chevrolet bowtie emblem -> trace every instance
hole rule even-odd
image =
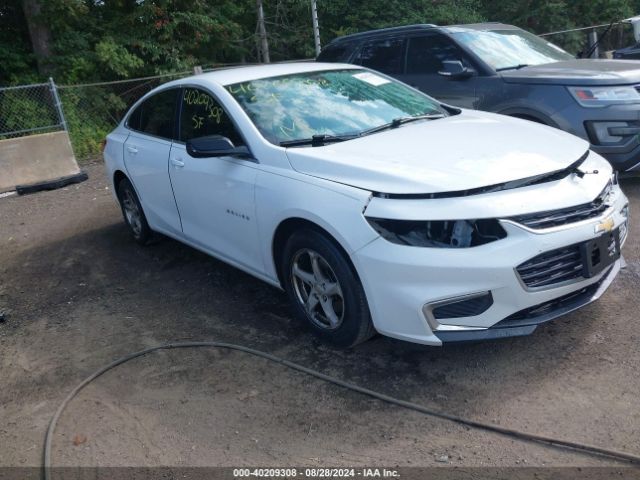
[[[614,222],[613,218],[608,218],[602,222],[595,225],[595,233],[599,233],[610,232],[613,230],[614,226]]]

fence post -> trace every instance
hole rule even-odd
[[[60,124],[63,128],[63,130],[67,131],[67,124],[65,119],[61,101],[58,93],[57,88],[52,77],[49,77],[49,84],[51,92],[54,102],[54,106],[57,112],[59,119]]]
[[[311,0],[312,19],[313,33],[314,37],[314,41],[316,56],[318,56],[321,52],[320,36],[318,18],[317,8],[317,4],[316,0]]]
[[[599,49],[597,44],[598,42],[598,36],[595,28],[588,32],[588,47],[589,49],[593,48],[593,52],[591,53],[590,58],[599,58]]]

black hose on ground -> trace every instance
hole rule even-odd
[[[53,436],[58,420],[68,404],[81,390],[94,380],[108,371],[126,362],[159,350],[186,348],[213,347],[238,351],[257,356],[325,381],[382,401],[430,416],[450,421],[473,428],[492,432],[529,442],[540,443],[566,449],[570,449],[592,455],[603,456],[640,465],[640,455],[617,451],[596,446],[534,434],[477,421],[430,409],[418,404],[395,398],[348,382],[322,373],[268,353],[240,345],[221,342],[202,341],[204,342],[185,342],[169,343],[141,350],[122,357],[96,371],[74,388],[60,405],[51,420],[46,433],[44,451],[44,480],[50,480],[51,454]]]

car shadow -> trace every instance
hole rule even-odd
[[[529,337],[431,347],[403,342],[379,336],[355,348],[340,350],[322,344],[290,315],[286,297],[280,290],[207,255],[166,237],[147,247],[140,247],[131,240],[123,223],[110,224],[28,250],[11,259],[5,267],[5,274],[12,280],[5,293],[13,321],[26,327],[33,319],[47,316],[47,328],[79,330],[88,350],[104,345],[103,330],[108,323],[113,356],[154,344],[180,340],[212,340],[238,343],[267,351],[323,372],[387,394],[460,413],[480,416],[486,412],[487,403],[528,395],[560,371],[570,371],[574,365],[573,353],[599,328],[604,313],[602,305],[596,303],[542,327]],[[598,356],[582,358],[581,370],[600,361]]]

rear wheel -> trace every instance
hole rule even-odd
[[[285,286],[296,317],[305,322],[322,339],[337,346],[349,347],[369,339],[375,332],[371,320],[367,302],[362,286],[347,257],[328,237],[314,230],[306,229],[293,234],[287,242],[284,251],[282,269]]]
[[[136,242],[142,245],[147,244],[153,233],[149,226],[145,215],[136,193],[131,183],[127,178],[123,178],[118,185],[118,196],[123,216],[131,234]]]

